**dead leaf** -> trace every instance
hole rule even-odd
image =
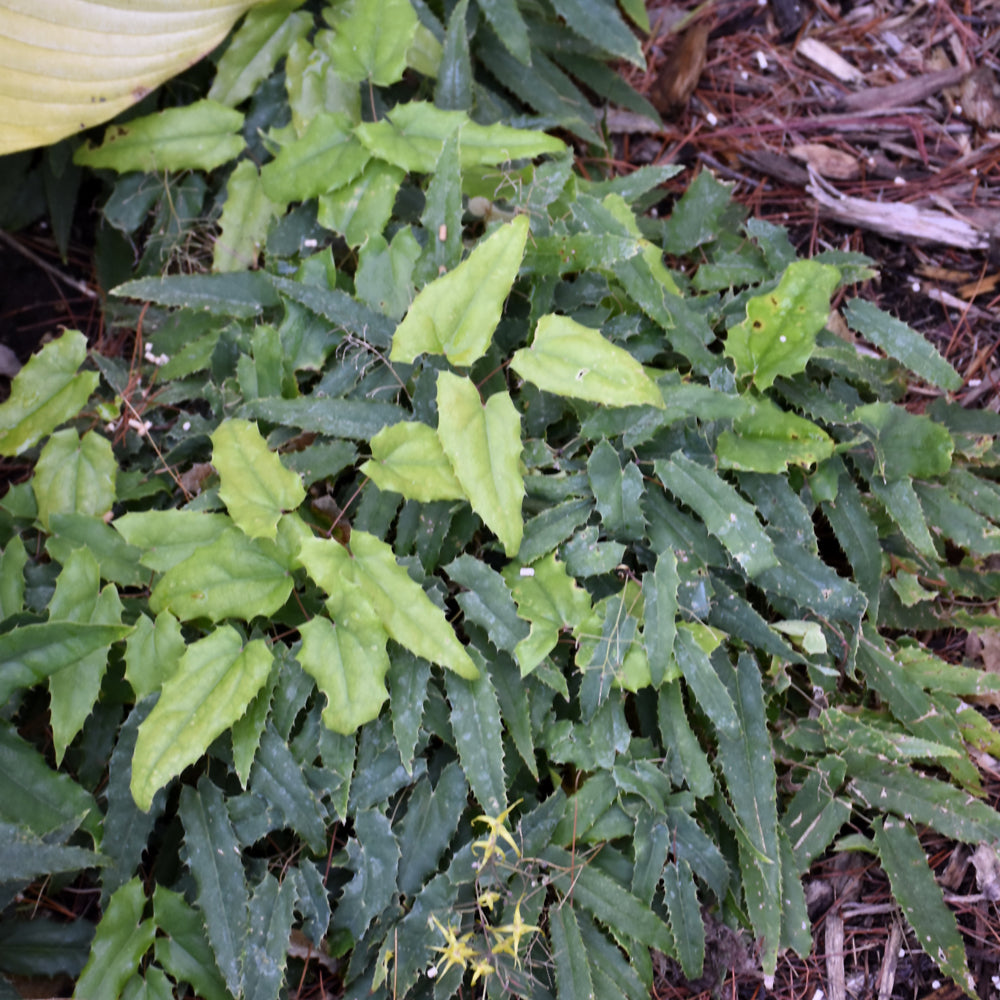
[[[790,148],[789,152],[792,157],[806,163],[821,176],[839,180],[853,180],[860,177],[861,172],[857,157],[821,143],[800,143]]]
[[[1000,129],[1000,82],[990,68],[984,66],[972,73],[961,83],[960,98],[963,115],[970,121],[984,129]]]
[[[981,656],[986,672],[1000,674],[1000,630],[990,629],[984,629],[978,633],[982,646]]]
[[[976,849],[971,858],[976,870],[976,881],[981,893],[989,900],[993,902],[1000,901],[1000,859],[995,848],[983,841]]]
[[[674,114],[686,106],[698,83],[705,65],[707,46],[710,28],[709,23],[702,21],[687,29],[681,36],[677,47],[667,60],[650,94],[651,103],[663,114]]]
[[[211,463],[196,463],[188,470],[179,476],[178,481],[184,491],[189,495],[199,495],[206,479],[210,477],[215,471]]]

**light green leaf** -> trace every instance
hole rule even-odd
[[[283,605],[291,593],[293,580],[286,567],[256,542],[236,532],[226,532],[214,542],[202,548],[166,572],[154,588],[150,598],[150,609],[156,614],[168,609],[182,621],[203,617],[216,622],[229,617],[249,619],[258,615],[270,616]]]
[[[841,277],[837,268],[812,261],[796,261],[788,265],[777,287],[773,291],[751,298],[747,304],[747,320],[729,329],[724,352],[735,362],[737,377],[749,375],[758,389],[764,391],[772,385],[776,377],[792,375],[804,370],[815,346],[816,336],[823,327],[829,314],[831,296]]]
[[[9,397],[0,406],[0,455],[19,456],[65,421],[77,415],[97,385],[99,377],[95,372],[76,373],[87,354],[86,340],[79,331],[71,330],[46,345],[26,363],[13,380]]]
[[[73,157],[76,163],[96,169],[111,169],[123,173],[134,171],[150,173],[185,170],[211,170],[237,157],[246,145],[241,133],[244,119],[242,113],[211,100],[202,100],[186,106],[170,108],[121,125],[111,125],[105,132],[103,144],[96,147],[89,143],[79,148]]]
[[[21,688],[29,687],[99,650],[106,650],[113,643],[127,636],[131,630],[128,626],[50,621],[42,624],[23,625],[5,635],[0,647],[0,702],[6,702],[13,692]]]
[[[294,13],[304,0],[272,0],[267,4],[251,9],[219,60],[208,98],[234,108],[254,93],[260,83],[269,76],[280,58],[287,52],[296,39],[304,37],[312,27],[313,19],[306,13]]]
[[[503,576],[517,603],[519,616],[530,623],[530,634],[518,644],[514,651],[523,677],[527,676],[540,664],[556,645],[561,629],[578,627],[591,611],[590,596],[567,574],[565,566],[552,554],[530,566],[512,563],[503,570]]]
[[[765,398],[755,402],[747,414],[736,419],[732,431],[722,431],[717,439],[716,452],[721,467],[777,474],[786,472],[789,463],[804,466],[810,466],[825,460],[833,453],[834,441],[828,434],[811,421],[781,409]]]
[[[772,543],[764,531],[757,517],[755,508],[740,497],[736,490],[710,469],[690,459],[680,451],[675,451],[668,461],[656,460],[655,467],[657,476],[669,491],[701,517],[707,529],[723,543],[750,578],[778,563]]]
[[[396,492],[407,498],[423,502],[453,499],[465,499],[465,493],[434,429],[418,421],[405,421],[384,428],[371,439],[372,458],[363,464],[360,471],[371,478],[381,490]]]
[[[923,555],[936,560],[937,552],[928,528],[922,506],[910,480],[901,478],[884,483],[874,476],[869,483],[872,492],[899,527],[904,537]]]
[[[499,816],[507,807],[505,772],[503,767],[504,757],[499,703],[484,662],[480,661],[480,676],[473,680],[450,676],[446,677],[446,690],[451,708],[450,721],[461,765],[470,786],[483,811],[489,816]]]
[[[318,201],[317,222],[326,228],[343,235],[350,246],[360,246],[373,234],[381,234],[389,221],[397,194],[405,174],[403,170],[378,159],[368,161],[360,174],[343,186],[339,186],[319,196]]]
[[[946,475],[951,466],[954,442],[946,427],[927,416],[911,414],[899,405],[878,402],[857,407],[850,414],[851,421],[861,423],[874,434],[877,471],[887,480],[936,477]]]
[[[314,678],[327,699],[322,721],[333,731],[347,735],[353,733],[365,723],[377,717],[388,695],[384,680],[389,667],[389,660],[386,650],[387,634],[379,625],[370,625],[365,630],[355,629],[349,624],[333,624],[327,619],[318,617],[300,627],[302,646],[297,658],[302,667]]]
[[[460,129],[460,162],[463,169],[478,166],[496,166],[510,161],[565,153],[566,147],[561,141],[538,131],[514,128],[500,124],[485,126],[472,122],[464,112],[441,110],[428,103],[413,101],[397,105],[382,121],[361,124],[354,132],[366,148],[374,155],[409,172],[429,173],[434,169],[444,140]]]
[[[642,589],[645,608],[643,634],[652,684],[658,688],[677,670],[673,652],[676,633],[678,575],[676,555],[668,549],[658,554],[654,570],[645,573],[642,579]]]
[[[73,996],[82,1000],[91,1000],[96,997],[118,998],[128,979],[136,972],[143,957],[153,944],[156,927],[151,919],[142,919],[146,901],[143,883],[136,877],[112,895],[102,915],[92,944],[90,957],[76,984]]]
[[[21,611],[24,605],[25,585],[24,569],[27,564],[27,552],[20,536],[14,535],[7,543],[0,556],[0,621]]]
[[[278,213],[280,206],[276,205],[266,196],[257,166],[249,160],[242,160],[230,175],[226,189],[226,196],[219,221],[221,232],[214,245],[213,254],[213,272],[231,272],[248,271],[255,268],[271,221]]]
[[[469,379],[443,372],[438,374],[437,393],[439,420],[437,435],[456,475],[473,508],[496,534],[508,556],[515,556],[520,546],[523,530],[521,508],[524,495],[524,482],[520,464],[522,446],[520,417],[507,392],[493,394],[483,407],[475,385]]]
[[[275,157],[261,169],[261,180],[265,194],[272,202],[283,205],[295,201],[304,201],[344,185],[360,174],[371,155],[350,131],[351,124],[347,116],[341,113],[321,112],[309,123],[304,134],[298,138],[291,137]]]
[[[397,562],[390,546],[374,536],[356,529],[350,536],[351,552],[332,539],[310,539],[303,544],[299,558],[312,578],[331,595],[331,612],[335,620],[348,624],[369,622],[374,618],[380,621],[390,637],[422,657],[473,680],[478,672],[441,610]],[[337,612],[343,606],[348,601],[349,619],[346,623]]]
[[[203,1000],[229,1000],[229,995],[218,969],[206,934],[203,917],[182,896],[158,884],[153,893],[154,922],[161,933],[154,942],[156,962],[177,981],[189,983]]]
[[[587,953],[574,909],[569,897],[557,905],[552,906],[549,911],[549,934],[555,971],[557,1000],[590,1000],[595,996]]]
[[[848,325],[886,353],[890,357],[896,359],[925,381],[946,390],[955,391],[962,387],[963,379],[924,336],[880,309],[872,303],[855,297],[847,303],[844,312]]]
[[[297,508],[306,496],[300,476],[283,466],[279,457],[268,448],[255,423],[231,418],[222,423],[211,435],[213,447],[212,460],[220,476],[219,494],[236,524],[251,538],[277,539],[277,523],[283,512]]]
[[[351,0],[333,8],[332,24],[336,33],[328,48],[338,74],[345,80],[353,82],[369,81],[376,86],[388,86],[401,80],[407,65],[407,52],[417,26],[417,17],[410,0]]]
[[[54,534],[46,541],[46,549],[55,562],[65,563],[74,548],[85,548],[98,560],[102,579],[113,582],[125,587],[143,587],[149,582],[149,574],[140,562],[141,551],[130,545],[99,517],[83,514],[53,514],[50,519],[50,527]]]
[[[173,674],[163,685],[159,699],[149,716],[139,728],[133,764],[131,787],[136,802],[144,811],[149,809],[154,793],[205,752],[211,742],[241,717],[266,680],[271,667],[272,656],[264,640],[255,640],[245,645],[238,632],[232,626],[223,626],[189,646]]]
[[[969,971],[964,944],[954,916],[945,903],[941,890],[928,863],[923,847],[909,823],[891,818],[879,818],[873,825],[873,834],[880,861],[889,879],[893,892],[915,934],[921,947],[946,976],[950,977],[971,998],[977,997],[976,984]]]
[[[50,516],[57,514],[77,513],[101,516],[109,512],[115,500],[115,484],[117,468],[110,441],[93,432],[86,432],[82,440],[72,428],[54,433],[43,448],[36,465],[35,475],[31,481],[37,504],[39,521],[48,529]]]
[[[547,315],[539,319],[531,349],[519,349],[511,358],[510,367],[525,379],[542,389],[558,395],[588,400],[610,406],[652,405],[658,408],[666,407],[657,385],[628,352],[607,340],[597,331],[565,316]]]
[[[517,275],[528,234],[528,218],[520,215],[512,222],[501,227],[478,245],[465,261],[421,290],[394,334],[390,361],[413,362],[421,353],[444,354],[455,365],[469,366],[486,352],[500,319],[502,308]]]
[[[235,527],[231,519],[224,514],[199,512],[189,510],[132,511],[115,520],[112,525],[128,543],[141,550],[140,562],[156,572],[164,572],[179,564],[193,554],[217,541],[226,533],[235,533]]]

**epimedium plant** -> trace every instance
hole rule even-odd
[[[973,702],[996,698],[1000,684],[983,672],[947,663],[904,635],[919,628],[991,622],[953,603],[989,603],[998,583],[981,561],[1000,550],[995,414],[966,412],[945,397],[961,379],[921,336],[847,291],[873,274],[869,259],[836,251],[799,261],[782,229],[744,216],[723,185],[701,172],[665,221],[645,214],[669,166],[596,181],[576,174],[567,144],[527,124],[596,129],[582,104],[556,121],[517,119],[484,75],[539,74],[576,89],[566,72],[617,55],[622,17],[610,2],[456,4],[443,11],[385,0],[324,8],[325,28],[294,2],[255,9],[222,56],[210,101],[118,127],[80,159],[122,173],[104,213],[112,224],[135,233],[162,201],[203,213],[212,178],[131,174],[135,170],[215,169],[247,152],[225,179],[211,273],[152,274],[158,261],[177,271],[168,233],[153,226],[135,278],[117,287],[108,319],[137,329],[134,363],[88,353],[82,335],[67,331],[24,366],[0,412],[0,453],[33,460],[33,476],[0,500],[0,656],[4,918],[0,963],[8,972],[71,971],[79,997],[279,997],[290,965],[308,959],[351,996],[452,996],[465,984],[486,995],[648,997],[658,950],[694,979],[706,972],[706,926],[741,926],[770,977],[783,950],[812,946],[801,876],[828,849],[875,854],[921,946],[972,995],[962,938],[917,839],[921,825],[968,843],[995,842],[1000,820],[983,793],[973,755],[998,752],[998,737]],[[99,920],[28,921],[17,894],[43,876],[57,887],[83,871],[100,896]],[[914,377],[943,393],[923,415],[899,402]],[[841,324],[879,349],[877,358],[829,332]],[[52,732],[46,745],[34,720],[47,709]]]

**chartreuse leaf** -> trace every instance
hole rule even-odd
[[[769,389],[776,377],[792,375],[804,370],[815,346],[816,336],[823,328],[829,313],[831,296],[841,277],[837,268],[812,261],[796,261],[788,265],[777,287],[771,291],[750,299],[747,305],[747,319],[728,330],[724,353],[735,362],[737,377],[750,376],[755,386],[762,391]]]
[[[299,557],[310,576],[331,595],[333,618],[338,619],[338,610],[346,609],[349,617],[361,624],[379,620],[389,636],[418,655],[471,679],[478,676],[478,671],[441,611],[421,588],[397,562],[390,546],[366,532],[356,530],[351,533],[351,554],[335,540],[310,539],[302,545]]]
[[[65,563],[72,548],[85,548],[93,554],[99,563],[102,579],[127,587],[142,587],[149,581],[149,575],[140,562],[141,551],[130,545],[99,517],[85,514],[70,513],[50,515],[50,527],[54,534],[46,541],[46,549],[56,562]]]
[[[222,423],[211,435],[213,447],[212,460],[220,476],[219,493],[235,523],[250,537],[274,540],[277,534],[277,523],[283,511],[296,509],[305,497],[305,491],[299,476],[282,465],[279,457],[268,448],[255,423],[243,420],[230,419]]]
[[[155,941],[155,957],[158,964],[178,982],[188,982],[204,1000],[229,1000],[230,996],[216,964],[201,915],[180,895],[158,884],[153,893],[153,919],[160,934]]]
[[[598,331],[561,315],[546,315],[539,320],[531,347],[515,351],[509,366],[518,374],[541,389],[562,396],[588,400],[610,406],[652,405],[658,408],[665,408],[664,400],[656,384],[628,352],[607,340]]]
[[[78,373],[78,369],[87,356],[86,338],[78,331],[72,330],[46,345],[28,361],[13,379],[9,396],[0,406],[0,455],[19,456],[65,421],[76,416],[98,384],[99,376],[95,372]]]
[[[174,107],[119,125],[112,125],[106,129],[103,143],[97,147],[89,143],[77,149],[73,160],[78,164],[97,169],[111,169],[121,173],[136,171],[151,173],[184,170],[212,170],[237,157],[245,147],[241,131],[244,119],[243,114],[216,101],[204,99],[184,107]]]
[[[666,866],[663,871],[664,900],[666,904],[678,958],[686,979],[696,979],[702,975],[705,955],[705,930],[693,875],[689,863],[681,859]]]
[[[19,688],[30,687],[60,670],[73,665],[84,657],[101,650],[106,651],[111,644],[127,636],[131,630],[128,626],[53,621],[21,626],[4,635],[0,648],[0,702],[4,702]]]
[[[423,502],[452,499],[465,499],[465,493],[434,429],[418,421],[404,421],[384,428],[370,440],[372,458],[362,465],[361,472],[370,477],[381,490],[396,492],[407,498]]]
[[[226,197],[219,220],[221,232],[213,247],[213,271],[218,272],[236,272],[249,270],[255,267],[270,224],[280,207],[270,200],[265,192],[257,165],[249,160],[242,160],[230,175],[226,188]]]
[[[239,843],[230,821],[222,791],[207,777],[201,777],[196,788],[187,785],[181,790],[179,812],[184,829],[186,858],[198,888],[198,898],[216,963],[232,996],[241,996],[248,931],[249,902]]]
[[[441,110],[428,103],[414,101],[399,104],[380,121],[356,126],[355,133],[366,148],[374,155],[409,172],[428,173],[434,169],[443,141],[460,130],[460,163],[463,169],[479,166],[495,166],[514,160],[532,158],[546,154],[557,155],[564,153],[567,147],[559,140],[540,132],[497,124],[486,126],[473,122],[464,112]]]
[[[410,0],[350,0],[333,8],[331,21],[336,33],[327,48],[340,77],[349,82],[369,81],[376,86],[388,86],[400,80],[407,66],[407,53],[417,26],[417,17]]]
[[[149,809],[154,793],[205,752],[209,744],[241,716],[266,680],[272,664],[271,654],[264,640],[255,640],[245,645],[239,633],[232,626],[224,626],[188,646],[174,673],[164,684],[157,704],[139,729],[134,759],[131,786],[136,803],[145,811]]]
[[[143,918],[146,902],[144,887],[136,877],[113,894],[104,910],[92,943],[90,957],[76,984],[73,996],[82,1000],[89,1000],[96,997],[118,997],[130,977],[136,972],[143,957],[153,944],[156,926],[152,920]]]
[[[67,775],[53,770],[38,751],[6,725],[0,726],[0,821],[21,825],[40,837],[60,828],[78,823],[90,813],[96,814],[96,805],[91,795]]]
[[[109,512],[115,500],[115,488],[117,465],[108,440],[93,432],[86,432],[81,439],[75,430],[71,428],[54,433],[41,451],[31,482],[38,508],[38,519],[47,530],[51,515],[73,513],[103,516]]]
[[[977,996],[976,985],[969,971],[964,944],[954,916],[945,903],[941,890],[928,863],[924,850],[910,824],[902,820],[887,817],[877,819],[871,828],[881,865],[889,878],[893,893],[924,951],[937,963],[938,967],[972,998]]]
[[[877,470],[885,480],[944,476],[951,467],[954,442],[947,428],[924,415],[909,414],[902,406],[878,402],[854,408],[850,416],[851,420],[862,424],[874,434]]]
[[[413,362],[421,353],[444,354],[454,365],[469,366],[484,354],[500,319],[502,308],[516,277],[523,256],[528,230],[528,216],[521,216],[502,226],[477,246],[465,261],[421,290],[394,334],[390,361]]]
[[[394,203],[405,173],[402,169],[379,159],[371,159],[361,172],[347,183],[321,194],[318,199],[317,221],[325,227],[342,234],[350,246],[361,246],[373,233],[382,233],[391,216]]]
[[[681,451],[675,451],[669,460],[657,460],[654,467],[658,478],[669,491],[701,517],[707,529],[723,543],[750,578],[777,564],[772,542],[765,533],[757,517],[756,510],[712,470],[690,459]]]
[[[880,309],[872,303],[855,297],[847,303],[844,309],[844,316],[849,326],[860,333],[889,356],[899,361],[911,371],[929,383],[949,391],[956,391],[962,387],[963,379],[924,336]]]
[[[186,647],[179,622],[168,611],[157,615],[154,622],[144,615],[138,617],[132,633],[127,640],[125,656],[125,675],[137,698],[141,699],[159,689],[161,685],[174,671]]]
[[[724,429],[717,438],[716,453],[721,467],[765,473],[784,473],[790,463],[808,467],[825,460],[833,453],[834,441],[828,434],[811,421],[780,409],[765,397],[754,402],[748,412],[734,421],[732,432]]]
[[[519,617],[530,623],[530,633],[515,646],[514,652],[523,677],[531,673],[548,655],[557,644],[560,631],[579,627],[591,610],[590,596],[567,574],[565,565],[557,560],[555,554],[551,554],[530,566],[522,566],[513,562],[503,570],[503,576],[517,604]]]
[[[387,633],[375,622],[360,628],[352,623],[334,624],[325,618],[318,617],[300,627],[303,643],[297,658],[304,669],[316,680],[320,690],[326,695],[327,703],[323,711],[323,722],[333,731],[347,735],[378,716],[381,707],[388,696],[384,679],[389,667],[389,660],[386,650]]]
[[[182,621],[198,618],[220,621],[228,617],[243,618],[271,615],[283,605],[291,593],[293,581],[285,566],[253,540],[237,532],[227,532],[214,542],[197,551],[166,572],[154,588],[150,598],[150,608],[155,614],[168,609]]]
[[[483,811],[490,816],[499,816],[507,807],[506,783],[503,764],[504,758],[499,704],[488,673],[483,665],[479,678],[472,680],[450,676],[446,678],[448,698],[452,707],[450,719],[456,747],[466,777]]]
[[[230,518],[223,514],[204,513],[190,510],[131,511],[113,522],[114,527],[128,543],[140,549],[140,562],[156,572],[165,572],[216,541],[225,533],[235,531],[235,526]]]
[[[552,906],[549,911],[549,933],[556,980],[556,995],[559,1000],[587,1000],[595,995],[587,953],[574,909],[569,899],[565,899],[560,904]]]
[[[483,406],[474,382],[447,372],[438,374],[437,393],[439,420],[437,435],[457,478],[473,508],[496,534],[508,556],[513,557],[520,547],[523,531],[521,509],[524,492],[524,481],[519,462],[522,448],[520,417],[507,392],[493,394]]]

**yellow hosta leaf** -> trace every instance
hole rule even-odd
[[[223,40],[236,20],[259,0],[29,0],[0,0],[0,155],[47,144],[111,118],[214,49]]]

